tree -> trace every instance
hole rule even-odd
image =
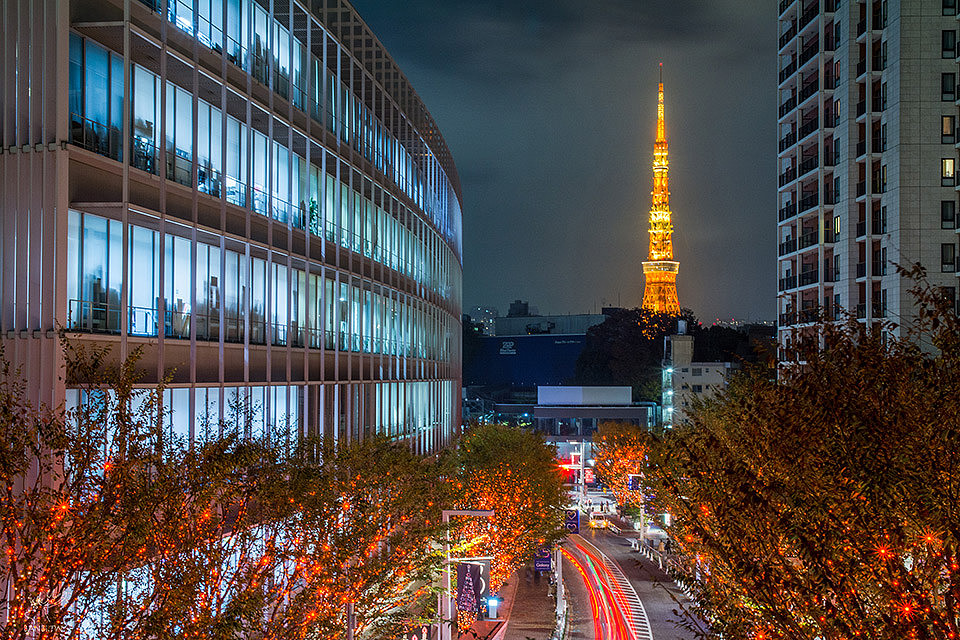
[[[853,320],[841,326],[825,325],[795,348],[792,361],[778,371],[755,367],[732,381],[728,389],[692,412],[691,424],[667,433],[651,452],[652,477],[662,508],[674,515],[671,536],[687,561],[687,581],[695,588],[700,613],[716,633],[728,638],[870,638],[956,638],[960,630],[960,413],[956,398],[960,389],[960,323],[936,290],[922,283],[915,289],[921,319],[911,340],[893,338],[887,326],[867,327]],[[923,277],[916,269],[906,276]]]
[[[660,401],[660,373],[663,356],[663,338],[677,331],[677,318],[664,314],[656,314],[646,309],[613,309],[604,322],[588,329],[584,349],[577,361],[575,383],[585,385],[625,385],[633,387],[634,398],[641,400]],[[685,310],[681,317],[692,327],[697,322],[689,310]]]
[[[604,484],[612,490],[619,505],[624,508],[630,507],[643,508],[643,491],[629,489],[628,484],[630,475],[643,475],[646,463],[648,436],[646,430],[630,423],[604,422],[599,425],[593,438],[594,470]]]
[[[341,638],[345,629],[344,604],[355,603],[359,631],[390,635],[416,609],[439,565],[440,505],[451,500],[438,460],[414,456],[404,444],[374,437],[334,448],[306,439],[291,456],[280,437],[240,438],[242,415],[209,431],[217,436],[188,443],[173,440],[162,428],[161,389],[136,390],[136,355],[112,369],[106,350],[86,351],[66,345],[68,381],[83,388],[81,404],[70,410],[34,408],[23,400],[23,382],[6,364],[0,373],[0,532],[6,551],[0,577],[7,586],[0,637],[4,640],[79,638]]]
[[[533,556],[538,547],[549,545],[562,537],[561,529],[563,510],[566,498],[554,448],[546,443],[540,435],[531,431],[494,424],[473,425],[462,439],[453,457],[452,484],[457,509],[494,509],[495,515],[491,518],[462,518],[455,529],[455,539],[464,541],[463,552],[472,556],[493,556],[490,580],[491,591],[496,592],[510,575]]]

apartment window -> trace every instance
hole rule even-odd
[[[703,375],[702,368],[694,367],[696,368],[692,368],[691,374],[694,376],[699,376]]]
[[[956,57],[956,30],[942,30],[942,58],[952,58]]]
[[[941,161],[941,186],[954,186],[955,178],[955,158],[943,158]]]
[[[941,142],[944,144],[953,144],[955,141],[955,116],[949,115],[945,115],[941,117]]]
[[[956,15],[957,9],[957,0],[942,0],[942,15],[949,16]]]
[[[956,94],[956,73],[941,73],[941,97],[942,101],[954,101]]]
[[[841,216],[835,216],[833,222],[833,229],[835,237],[839,236],[841,232]]]
[[[949,306],[951,310],[955,309],[956,303],[956,288],[952,286],[945,286],[940,288],[940,293],[944,300]]]
[[[953,200],[949,200],[945,201],[941,201],[941,229],[954,229],[956,226],[956,202]]]
[[[956,268],[956,245],[953,243],[943,243],[941,246],[941,268],[942,272],[954,272]]]

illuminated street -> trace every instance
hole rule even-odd
[[[667,582],[667,578],[640,555],[629,551],[629,544],[625,539],[600,530],[592,530],[581,535],[570,535],[564,547],[564,575],[568,590],[570,627],[568,637],[619,640],[685,640],[693,638],[692,634],[676,627],[674,610],[685,600],[673,584]]]

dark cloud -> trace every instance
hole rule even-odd
[[[646,253],[657,65],[664,61],[676,255],[681,262],[680,301],[704,318],[733,317],[772,318],[774,307],[775,111],[776,3],[765,0],[600,0],[593,2],[566,0],[410,0],[402,3],[356,0],[353,4],[395,57],[434,116],[455,156],[464,191],[465,306],[492,305],[505,310],[510,299],[526,298],[545,312],[579,312],[604,304],[638,305],[643,292],[641,263]]]

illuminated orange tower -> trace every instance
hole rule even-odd
[[[653,170],[654,174],[654,185],[652,193],[652,206],[650,211],[649,250],[648,260],[643,263],[645,286],[642,307],[652,311],[676,316],[680,314],[680,309],[676,287],[676,279],[680,264],[673,259],[671,213],[669,207],[668,168],[668,148],[665,131],[662,67],[661,62],[658,94],[657,133],[654,150]]]

